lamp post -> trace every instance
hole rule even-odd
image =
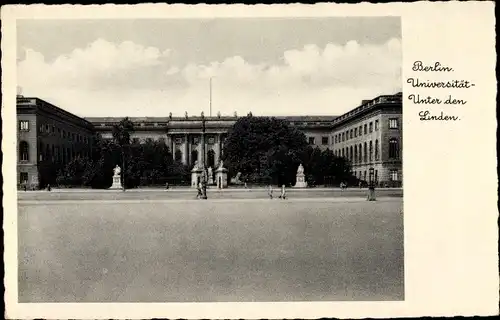
[[[369,170],[369,185],[368,196],[367,200],[370,201],[374,201],[376,200],[375,193],[375,184],[374,169],[372,166]]]
[[[207,188],[207,179],[205,161],[205,119],[203,111],[201,115],[202,121],[202,130],[201,141],[201,145],[202,159],[201,157],[202,163],[202,177],[201,181],[202,185],[202,194],[201,198],[203,199],[207,199],[207,192],[206,194]]]

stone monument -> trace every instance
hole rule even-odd
[[[216,169],[215,173],[217,188],[220,189],[227,188],[227,169],[223,167],[223,161],[221,161],[218,168]]]
[[[209,167],[208,170],[208,185],[213,185],[214,183],[214,177],[212,167]]]
[[[122,189],[121,177],[120,172],[121,174],[121,169],[117,164],[116,166],[113,170],[114,173],[113,178],[113,183],[110,189]]]
[[[203,170],[200,167],[197,160],[195,163],[193,168],[191,171],[192,175],[191,176],[191,187],[196,189],[200,181]]]
[[[307,187],[307,183],[305,180],[304,168],[303,168],[302,164],[300,164],[297,171],[296,178],[296,183],[294,187],[297,188],[305,188]]]

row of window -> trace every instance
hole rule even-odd
[[[354,172],[354,174],[359,180],[368,181],[367,178],[367,172],[366,170],[364,171],[358,171]],[[391,181],[399,181],[398,170],[390,170],[389,175],[390,182]],[[374,170],[374,180],[377,181],[378,181],[378,170]]]
[[[89,157],[89,150],[77,151],[72,147],[63,147],[52,145],[44,145],[43,143],[39,143],[38,149],[39,155],[39,161],[49,160],[62,162],[65,163],[69,162],[76,157],[82,157],[80,156]],[[20,141],[19,146],[19,161],[29,161],[30,159],[29,146],[28,142],[24,141]]]
[[[379,120],[375,120],[375,121],[368,124],[360,125],[360,126],[346,131],[341,133],[336,134],[332,137],[334,143],[338,143],[361,136],[364,134],[368,134],[379,130]],[[390,118],[389,121],[389,129],[398,129],[398,118]],[[324,135],[321,139],[321,145],[329,145],[329,137]],[[316,145],[315,137],[309,137],[307,142],[311,145]]]
[[[375,160],[376,161],[380,160],[380,148],[378,138],[373,145],[373,141],[365,142],[362,144],[342,148],[334,151],[335,155],[339,157],[343,157],[347,159],[352,163],[359,163],[371,161]],[[399,159],[399,144],[397,138],[390,138],[389,141],[389,159]]]
[[[46,124],[39,126],[39,133],[55,134],[59,135],[62,139],[67,139],[78,142],[89,143],[89,138],[76,133],[70,132],[60,128],[57,128],[53,125]],[[19,130],[24,131],[29,131],[29,122],[25,120],[21,120],[19,123]]]

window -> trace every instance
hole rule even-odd
[[[55,126],[52,126],[51,128],[51,132],[54,133],[55,133]]]
[[[328,145],[329,139],[329,137],[325,136],[323,137],[322,138],[322,145]]]
[[[345,150],[346,149],[342,148],[341,153],[341,157],[344,157],[345,155]]]
[[[28,173],[26,172],[20,172],[20,184],[27,184],[28,182]]]
[[[21,141],[19,145],[19,159],[22,161],[29,161],[29,146],[27,142],[25,141]]]
[[[48,133],[50,132],[49,126],[47,123],[45,126],[45,132]]]
[[[310,145],[314,145],[315,143],[315,138],[314,137],[310,137],[308,138],[309,142]]]
[[[364,124],[364,134],[367,134],[367,124]]]
[[[363,145],[359,144],[359,161],[361,164],[362,160],[362,146]]]
[[[182,157],[182,152],[180,150],[176,150],[175,153],[175,161],[181,161]]]
[[[374,178],[375,182],[378,182],[378,170],[375,170],[375,177]]]
[[[397,118],[391,118],[393,119],[389,119],[389,128],[392,129],[397,129],[398,127],[398,122]]]
[[[350,133],[350,139],[354,138],[353,137],[353,131],[351,128]]]
[[[378,131],[379,129],[379,120],[375,120],[375,131]]]
[[[25,120],[21,120],[20,122],[19,120],[19,130],[22,131],[29,131],[29,121]]]
[[[63,137],[64,138],[66,138],[66,131],[64,130],[62,131]]]
[[[353,161],[353,157],[354,159],[353,152],[353,148],[354,147],[350,146],[349,157],[350,155],[349,159],[352,163]]]
[[[359,136],[363,135],[362,134],[362,126],[359,126]]]
[[[398,170],[390,170],[390,180],[393,181],[398,181]]]
[[[354,131],[354,137],[357,137],[358,135],[358,128],[355,128]]]
[[[369,125],[369,132],[372,133],[373,131],[373,122],[370,122]]]
[[[398,159],[399,157],[399,149],[398,140],[394,138],[391,138],[389,141],[389,158],[392,159]]]
[[[375,160],[379,160],[379,143],[378,139],[376,140],[375,141]]]
[[[345,141],[345,133],[342,133],[342,141]]]
[[[367,144],[368,143],[364,142],[364,149],[363,153],[364,155],[364,159],[363,157],[364,162],[367,162],[367,152],[368,154],[367,149]]]
[[[372,161],[373,161],[373,145],[371,140],[369,143],[369,160]]]

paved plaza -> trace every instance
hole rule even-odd
[[[323,191],[292,194],[291,200],[266,199],[264,193],[227,192],[227,199],[210,190],[208,200],[192,200],[194,193],[166,192],[170,198],[155,197],[144,201],[150,192],[113,193],[132,197],[120,199],[95,198],[96,192],[19,193],[18,219],[19,243],[19,302],[199,302],[232,301],[402,300],[404,296],[402,197],[382,195],[377,202],[364,201],[364,194],[348,196],[321,196]],[[45,199],[31,199],[28,195],[43,194]],[[61,199],[61,194],[74,196]]]

